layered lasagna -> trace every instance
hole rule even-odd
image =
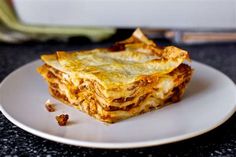
[[[108,48],[97,49],[74,52],[57,51],[55,54],[43,55],[40,57],[45,64],[38,68],[38,71],[48,83],[50,94],[57,99],[64,103],[72,106],[103,122],[112,123],[150,111],[161,107],[166,104],[173,103],[179,101],[183,95],[186,87],[191,78],[192,70],[190,66],[182,62],[189,59],[188,52],[173,46],[161,47],[157,45],[143,34],[140,29],[137,29],[130,38],[116,43],[112,46]]]

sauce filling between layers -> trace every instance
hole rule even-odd
[[[146,79],[140,80],[129,85],[124,87],[124,90],[128,90],[131,94],[127,97],[106,97],[103,93],[104,87],[95,80],[91,80],[82,78],[79,80],[80,84],[75,86],[71,80],[69,75],[50,66],[45,63],[41,68],[41,73],[47,81],[49,85],[49,90],[52,95],[62,101],[75,107],[80,110],[84,111],[90,115],[95,117],[104,121],[111,122],[127,118],[131,115],[136,115],[158,108],[167,103],[179,101],[184,91],[186,84],[189,82],[192,70],[188,65],[182,64],[170,73],[157,78]],[[117,92],[122,92],[121,87],[117,89],[111,89]]]

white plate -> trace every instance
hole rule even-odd
[[[167,106],[159,110],[148,113],[110,125],[106,125],[97,121],[83,113],[71,107],[62,104],[51,97],[48,93],[47,86],[45,82],[35,70],[43,62],[39,61],[35,61],[24,66],[12,73],[1,83],[0,90],[0,101],[2,113],[13,123],[23,129],[31,133],[44,138],[62,143],[70,144],[79,146],[103,148],[126,148],[143,147],[164,144],[187,139],[204,133],[211,130],[225,122],[235,111],[236,107],[236,91],[235,84],[226,76],[222,73],[210,67],[197,62],[192,62],[192,66],[196,71],[181,102]],[[55,116],[62,113],[68,113],[70,116],[70,122],[68,126],[60,127],[55,120]],[[57,103],[57,111],[53,113],[46,112],[44,104],[48,98]]]

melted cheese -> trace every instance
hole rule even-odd
[[[175,47],[171,46],[161,49],[156,46],[151,41],[149,47],[140,49],[133,49],[133,51],[130,50],[130,47],[138,47],[137,43],[127,44],[127,48],[121,51],[111,52],[107,50],[103,49],[97,49],[88,51],[80,52],[66,53],[68,52],[59,51],[53,55],[43,55],[42,60],[47,64],[53,67],[70,75],[72,79],[83,78],[91,79],[95,80],[101,84],[106,88],[113,88],[116,86],[120,86],[129,84],[134,82],[142,78],[142,76],[149,76],[154,75],[158,76],[166,74],[170,72],[180,65],[184,60],[188,59],[188,53],[185,51]],[[137,37],[144,36],[139,34],[134,33]],[[141,44],[148,43],[147,41]]]

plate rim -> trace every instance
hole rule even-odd
[[[182,135],[167,138],[161,139],[143,141],[133,142],[121,142],[117,143],[113,142],[95,142],[82,140],[78,140],[70,139],[46,133],[30,127],[14,118],[9,114],[7,112],[4,108],[0,101],[0,109],[0,110],[5,117],[11,122],[15,125],[27,132],[42,138],[59,143],[85,147],[90,148],[111,149],[121,149],[138,148],[142,148],[146,147],[155,146],[181,141],[195,137],[201,135],[210,131],[216,128],[221,125],[229,119],[236,111],[236,103],[230,112],[223,118],[215,124],[210,126],[210,127]],[[25,67],[40,61],[41,60],[37,59],[19,67],[13,71],[4,78],[0,84],[0,89],[7,80],[15,73]],[[236,92],[236,86],[232,79],[230,78],[225,74],[219,70],[218,70],[213,67],[203,63],[194,60],[192,61],[196,63],[211,69],[217,72],[225,77],[235,87],[235,94]],[[1,94],[0,96],[0,100],[1,100]]]

